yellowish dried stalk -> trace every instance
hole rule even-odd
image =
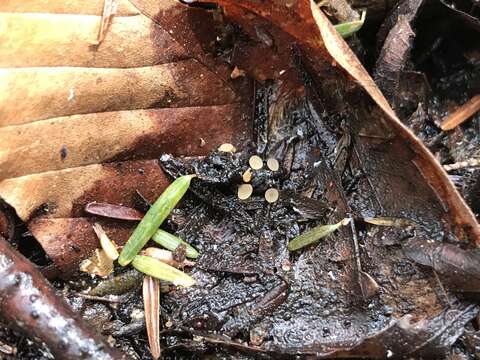
[[[103,250],[108,257],[113,261],[117,260],[119,256],[119,253],[118,253],[116,244],[111,240],[109,238],[99,223],[96,223],[92,226],[98,238],[99,238],[100,244]]]

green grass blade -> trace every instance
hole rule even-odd
[[[334,26],[337,31],[343,38],[347,38],[354,34],[356,32],[360,30],[364,23],[365,19],[366,11],[364,11],[363,13],[362,11],[361,19],[356,21],[348,22],[343,23],[335,25]]]
[[[186,245],[186,256],[194,259],[198,258],[199,254],[197,250],[189,244],[183,240],[161,229],[160,229],[153,235],[152,239],[157,243],[167,249],[171,251],[175,251],[178,246],[182,244]]]
[[[172,182],[150,208],[136,228],[125,245],[118,260],[120,265],[125,266],[129,264],[151,238],[176,205],[181,199],[188,189],[190,184],[191,180],[196,175],[187,175],[178,178]]]

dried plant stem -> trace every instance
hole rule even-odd
[[[145,319],[150,349],[153,358],[157,359],[161,356],[160,339],[160,281],[157,279],[150,276],[145,276],[143,282],[143,295],[145,315]]]

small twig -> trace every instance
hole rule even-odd
[[[447,171],[459,170],[460,169],[474,167],[480,167],[480,158],[473,158],[465,161],[457,162],[456,163],[443,165],[443,168]]]
[[[358,161],[360,166],[360,168],[366,179],[371,189],[375,199],[379,206],[382,213],[385,213],[385,210],[379,198],[379,196],[376,188],[372,182],[370,178],[370,177],[365,169],[365,167],[361,158],[358,150],[354,142],[353,141],[352,146],[353,150]]]
[[[112,303],[119,303],[126,302],[124,301],[126,300],[121,297],[116,295],[98,296],[81,293],[76,293],[77,296],[90,300],[105,302]]]
[[[433,271],[434,275],[439,286],[450,308],[452,307],[451,301],[450,300],[448,296],[448,294],[436,271],[434,269]]]
[[[476,95],[445,118],[439,127],[444,131],[451,130],[464,122],[477,112],[480,110],[480,95]]]
[[[76,316],[69,305],[60,297],[33,264],[11,247],[4,239],[0,237],[0,295],[0,315],[4,321],[24,334],[45,343],[56,358],[67,359],[98,359],[113,360],[126,358],[118,350],[110,347],[106,341],[89,326]]]

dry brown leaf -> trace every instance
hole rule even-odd
[[[2,0],[0,3],[0,12],[6,13],[11,12],[38,13],[78,14],[93,15],[97,15],[101,14],[104,5],[102,1],[89,1],[67,0],[60,1],[42,0],[25,0],[21,1],[13,0]],[[116,16],[127,16],[138,15],[139,11],[127,0],[116,0],[117,6]]]
[[[78,262],[99,246],[83,209],[88,202],[97,201],[134,206],[134,197],[137,189],[151,201],[159,196],[168,183],[156,160],[132,161],[158,158],[162,153],[169,152],[179,155],[202,155],[226,142],[239,144],[250,137],[248,97],[249,79],[230,80],[231,68],[215,62],[208,53],[215,39],[212,18],[201,9],[192,9],[174,0],[153,1],[147,17],[144,8],[125,0],[117,0],[117,10],[100,46],[92,46],[103,20],[107,20],[103,0],[54,2],[42,0],[27,0],[21,3],[7,0],[0,3],[0,67],[0,190],[0,196],[13,207],[60,269],[67,273],[78,267]],[[121,243],[125,241],[131,230],[130,225],[116,224],[110,227],[102,223],[107,233]],[[108,233],[114,228],[118,235]]]
[[[29,224],[29,228],[32,233],[38,240],[48,255],[54,262],[59,271],[61,276],[67,276],[78,270],[78,266],[82,260],[90,256],[99,247],[99,241],[93,230],[92,226],[95,220],[91,218],[74,217],[76,218],[39,219],[32,220]],[[127,241],[135,226],[128,223],[117,223],[110,221],[98,221],[110,239],[115,239],[117,245],[123,245]]]
[[[234,92],[217,76],[195,60],[191,59],[174,63],[127,69],[65,67],[4,69],[0,70],[0,92],[2,96],[2,106],[0,112],[0,126],[23,124],[61,116],[133,109],[162,108],[173,108],[197,106],[220,105],[238,102]],[[96,121],[105,125],[101,118]],[[216,96],[212,97],[213,92]]]
[[[242,120],[242,106],[235,104],[226,105],[169,109],[158,109],[105,112],[56,118],[17,126],[0,127],[0,137],[5,140],[0,143],[1,179],[48,171],[65,169],[115,160],[155,158],[166,152],[177,154],[202,155],[208,149],[215,148],[222,140],[237,141],[247,136]],[[205,139],[202,145],[201,138]]]

